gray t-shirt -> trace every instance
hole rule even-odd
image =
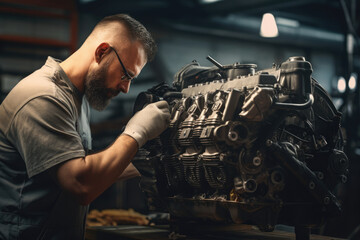
[[[91,137],[89,123],[89,106],[87,101],[71,82],[61,68],[58,61],[49,57],[44,66],[19,82],[8,95],[0,106],[0,239],[82,239],[84,234],[84,227],[87,207],[79,205],[71,195],[65,192],[52,180],[47,170],[56,165],[68,160],[85,156],[87,152],[91,147]]]

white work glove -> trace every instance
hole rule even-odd
[[[170,122],[170,117],[169,106],[166,101],[160,101],[158,102],[152,103],[146,106],[145,108],[138,112],[129,120],[123,133],[124,134],[128,135],[136,140],[140,148],[149,140],[153,139],[162,133],[168,126]]]

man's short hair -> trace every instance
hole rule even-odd
[[[94,30],[97,28],[105,26],[109,23],[117,22],[125,25],[129,33],[131,40],[137,40],[141,43],[144,48],[145,52],[147,56],[147,61],[151,61],[154,57],[156,53],[157,49],[156,43],[155,42],[151,35],[145,27],[138,21],[128,15],[124,14],[115,14],[117,15],[113,15],[105,17],[95,26]]]

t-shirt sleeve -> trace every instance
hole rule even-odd
[[[16,115],[13,120],[8,132],[8,138],[14,145],[24,160],[29,178],[36,175],[62,162],[72,159],[85,156],[85,151],[82,144],[81,138],[76,129],[76,124],[77,118],[76,114],[69,106],[57,99],[51,96],[42,96],[33,99],[23,106]]]

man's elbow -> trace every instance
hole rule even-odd
[[[67,176],[69,177],[65,178],[62,178],[59,182],[59,184],[63,191],[67,192],[70,195],[72,195],[73,199],[81,205],[89,205],[94,199],[93,195],[94,195],[91,190],[91,187],[78,179],[79,178]]]
[[[61,188],[65,191],[71,194],[78,203],[82,205],[88,205],[95,199],[94,188],[89,180],[86,174],[87,170],[85,167],[83,158],[76,159],[70,160],[61,165],[54,169],[51,175],[55,176],[56,180]]]
[[[86,206],[90,204],[94,199],[89,196],[79,196],[81,197],[77,197],[77,202],[81,205]]]
[[[85,205],[84,206],[88,205],[95,199],[94,194],[90,191],[88,187],[84,186],[79,186],[79,184],[76,184],[78,185],[71,190],[70,189],[71,194],[75,196],[76,201],[81,205]],[[75,188],[77,189],[74,189]]]

